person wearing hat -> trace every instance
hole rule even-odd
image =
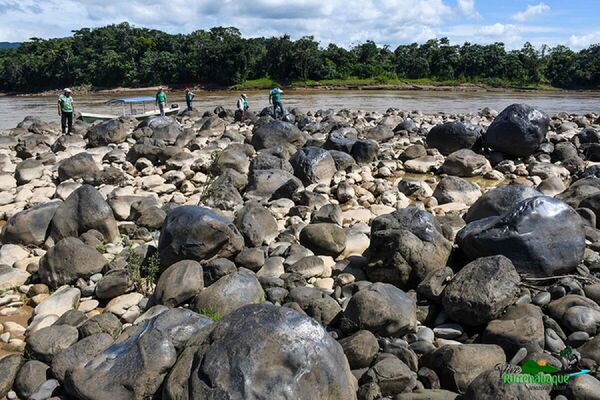
[[[58,101],[58,113],[61,118],[61,123],[62,133],[71,133],[72,131],[73,114],[74,110],[73,99],[71,95],[72,91],[68,88],[65,88],[62,95],[59,96]]]
[[[240,121],[244,121],[246,112],[249,107],[247,100],[247,96],[246,94],[242,94],[238,100],[237,103],[237,109],[239,112],[240,117]]]
[[[195,96],[194,93],[191,92],[189,88],[186,88],[185,91],[185,97],[187,108],[188,111],[192,111],[192,101]]]
[[[273,115],[275,119],[278,119],[278,109],[281,113],[282,117],[285,115],[285,111],[283,105],[281,101],[281,96],[284,92],[276,86],[271,90],[269,97],[269,103],[273,105]]]
[[[156,103],[158,106],[160,111],[160,115],[164,117],[165,115],[165,109],[166,105],[167,97],[166,93],[163,91],[163,87],[161,86],[156,94]]]

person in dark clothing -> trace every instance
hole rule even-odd
[[[73,99],[71,95],[72,91],[68,88],[65,88],[62,95],[58,98],[58,113],[61,118],[61,123],[62,133],[71,133],[72,131],[73,118],[74,108]]]

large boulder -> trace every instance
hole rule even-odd
[[[3,356],[0,360],[0,396],[2,397],[6,396],[12,387],[18,372],[22,365],[24,360],[21,355],[17,354],[10,354]]]
[[[59,241],[56,245],[49,249],[47,253],[40,260],[38,273],[42,282],[54,289],[66,284],[72,284],[80,278],[86,278],[96,273],[101,272],[103,268],[109,261],[93,247],[86,244],[77,238],[69,237]]]
[[[457,243],[464,254],[471,259],[495,255],[504,255],[512,261],[518,272],[539,277],[551,276],[572,271],[583,258],[585,247],[585,235],[582,220],[578,213],[562,201],[547,196],[540,196],[524,200],[516,204],[503,215],[485,218],[469,223],[457,235]]]
[[[492,256],[478,259],[466,265],[457,273],[446,287],[442,296],[442,303],[447,314],[455,321],[472,326],[484,324],[499,316],[502,311],[514,301],[519,289],[520,278],[512,263],[505,256]]]
[[[60,201],[51,201],[53,202],[42,203],[28,209],[20,212],[10,217],[2,229],[2,243],[11,243],[25,245],[41,246],[44,242],[49,232],[50,224],[58,207],[63,203]]]
[[[290,308],[261,304],[242,307],[217,322],[210,334],[199,337],[193,354],[183,353],[166,382],[163,392],[164,399],[188,398],[192,399],[248,399],[349,400],[356,399],[356,383],[340,345],[314,320]]]
[[[436,148],[442,155],[448,155],[460,149],[471,149],[480,138],[481,134],[480,129],[469,123],[458,121],[436,125],[432,128],[427,135],[426,140],[427,146],[431,148]]]
[[[502,370],[498,368],[492,368],[478,375],[470,384],[464,396],[464,400],[480,400],[503,399],[518,399],[541,400],[550,400],[551,398],[547,389],[539,388],[540,385],[531,385],[524,383],[513,382],[510,384],[505,383],[502,378],[503,374]]]
[[[120,119],[112,119],[93,126],[88,130],[86,138],[90,147],[96,147],[105,146],[111,144],[118,144],[124,142],[127,137],[127,134],[130,128],[127,123]]]
[[[441,227],[432,214],[414,207],[396,210],[392,213],[380,216],[374,219],[371,226],[371,241],[369,251],[369,263],[366,271],[370,280],[390,283],[403,288],[409,287],[421,281],[431,271],[445,266],[452,248],[452,243],[445,238]]]
[[[281,145],[287,148],[300,148],[306,143],[306,139],[303,133],[294,125],[288,122],[278,120],[274,120],[263,125],[254,130],[251,143],[256,150],[273,147]]]
[[[67,198],[57,209],[53,217],[51,225],[51,236],[56,241],[72,236],[76,237],[88,231],[93,229],[102,233],[106,241],[111,242],[116,242],[120,237],[118,227],[111,208],[98,191],[93,186],[87,185],[83,185],[71,193]]]
[[[396,287],[390,284],[378,282],[360,290],[351,297],[344,312],[343,325],[345,330],[352,331],[364,329],[371,331],[381,336],[401,336],[416,329],[416,303],[415,299]]]
[[[244,237],[248,246],[257,247],[265,244],[269,244],[278,236],[278,226],[276,221],[271,212],[256,202],[248,202],[236,215],[234,222]]]
[[[318,147],[305,147],[299,150],[290,158],[290,162],[294,170],[294,174],[306,185],[314,183],[322,183],[329,184],[336,171],[335,161],[328,151]]]
[[[542,193],[530,187],[516,184],[512,184],[491,189],[483,194],[469,209],[463,218],[467,223],[488,217],[497,216],[502,215],[517,203],[525,199],[542,195]]]
[[[485,145],[497,151],[518,157],[526,157],[534,153],[545,138],[549,124],[549,118],[545,113],[525,104],[512,104],[503,110],[494,120],[487,130],[484,137]]]
[[[207,208],[196,206],[182,206],[170,211],[163,224],[158,246],[161,264],[168,267],[178,261],[187,259],[200,261],[218,257],[230,257],[236,254],[243,248],[244,242],[243,238],[232,222]]]
[[[183,131],[178,122],[173,118],[166,116],[157,116],[144,119],[137,127],[136,129],[148,128],[152,133],[152,138],[155,139],[160,140],[168,144],[174,144],[177,138]]]
[[[255,274],[247,270],[241,269],[241,270],[224,276],[214,283],[200,292],[196,298],[195,303],[195,309],[202,313],[210,313],[223,316],[247,304],[255,304],[264,302],[265,298],[264,292]]]

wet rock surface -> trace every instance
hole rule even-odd
[[[455,115],[440,113],[433,115],[390,109],[382,113],[353,110],[290,110],[283,120],[273,120],[268,109],[238,122],[226,108],[134,121],[127,118],[89,124],[79,122],[73,135],[61,135],[58,125],[27,117],[19,127],[0,132],[0,397],[108,399],[496,399],[504,398],[561,399],[597,398],[600,319],[600,177],[597,115],[548,115],[527,105],[514,105],[499,113],[492,110]],[[590,369],[560,389],[534,390],[525,384],[504,385],[498,365],[518,370],[540,361],[567,370]]]

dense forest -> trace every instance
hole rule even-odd
[[[172,35],[156,30],[134,27],[125,23],[98,28],[74,30],[72,37],[43,40],[35,37],[16,48],[0,49],[0,89],[6,91],[32,91],[89,84],[95,87],[142,86],[157,84],[203,84],[217,86],[228,86],[266,78],[282,83],[344,81],[371,79],[380,83],[392,83],[404,79],[408,80],[427,79],[438,82],[475,82],[493,86],[550,85],[561,88],[600,88],[600,44],[575,52],[564,46],[536,48],[527,42],[520,50],[507,50],[502,42],[485,45],[468,43],[453,45],[446,38],[430,40],[423,44],[400,45],[395,49],[368,41],[347,49],[333,44],[323,47],[310,36],[291,41],[289,36],[262,38],[243,38],[238,29],[220,27],[183,34]]]

